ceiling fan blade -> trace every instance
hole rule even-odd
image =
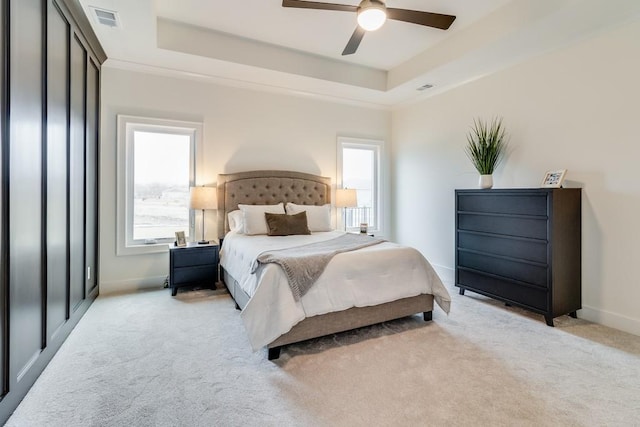
[[[316,2],[309,1],[295,0],[283,0],[282,5],[283,7],[302,8],[340,11],[357,12],[358,6],[336,4]]]
[[[359,26],[357,26],[346,46],[342,54],[343,56],[352,54],[356,52],[366,31]]]
[[[401,9],[391,8],[387,8],[387,18],[390,19],[406,22],[447,30],[456,18],[456,16],[441,14],[419,11]]]

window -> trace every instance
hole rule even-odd
[[[184,231],[186,237],[194,234],[193,212],[188,209],[189,189],[195,182],[196,149],[201,143],[202,126],[198,123],[153,119],[118,115],[118,166],[119,170],[118,199],[118,255],[155,252],[166,249],[166,245],[157,245],[174,242],[176,231]]]
[[[367,223],[369,231],[381,233],[383,228],[381,186],[382,179],[381,174],[381,158],[383,146],[383,141],[338,137],[338,185],[342,188],[356,189],[358,206],[354,208],[348,208],[344,209],[343,223],[348,231],[359,230],[361,223]]]

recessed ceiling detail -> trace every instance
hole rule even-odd
[[[527,60],[534,56],[559,49],[640,17],[640,0],[616,0],[616,8],[601,0],[385,0],[386,10],[397,7],[412,10],[431,10],[457,17],[448,31],[388,19],[380,29],[368,33],[355,55],[343,56],[339,55],[356,24],[356,14],[282,7],[283,0],[244,0],[237,2],[224,0],[66,0],[80,2],[108,58],[103,66],[268,91],[274,91],[375,108],[397,107],[435,95]],[[361,0],[317,0],[327,5],[337,2],[356,8]],[[100,24],[94,8],[107,12],[105,25]],[[426,82],[434,86],[428,90],[416,91]],[[120,25],[116,32],[110,24]]]

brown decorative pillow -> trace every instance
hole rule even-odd
[[[268,236],[274,236],[301,235],[307,235],[311,234],[307,224],[307,217],[304,211],[294,215],[280,214],[265,213],[265,216],[268,228]]]

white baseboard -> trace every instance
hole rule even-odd
[[[634,319],[618,314],[588,306],[583,305],[582,309],[578,311],[578,317],[583,319],[609,327],[640,336],[640,319]]]
[[[453,268],[447,267],[440,265],[435,264],[431,264],[434,269],[440,278],[445,284],[449,285],[453,285],[455,281],[455,271]]]
[[[636,319],[628,317],[615,313],[592,307],[583,305],[582,309],[578,311],[578,317],[586,320],[629,333],[640,336],[640,319]],[[451,288],[455,283],[455,269],[436,264],[432,264],[434,269],[444,283]]]
[[[164,275],[162,276],[157,276],[133,279],[117,281],[108,281],[100,283],[100,294],[103,295],[118,293],[123,293],[134,292],[139,290],[155,288],[163,288],[165,279],[168,276]]]

